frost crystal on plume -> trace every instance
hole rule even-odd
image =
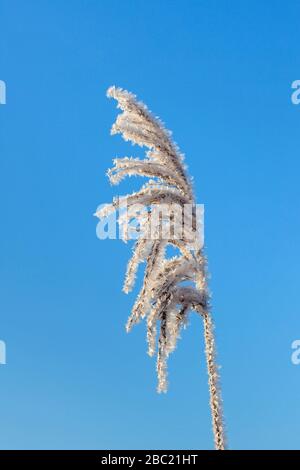
[[[144,317],[147,322],[148,355],[152,356],[157,353],[158,392],[167,391],[167,360],[170,353],[174,350],[182,328],[186,325],[189,312],[193,311],[203,317],[210,396],[210,403],[216,449],[225,449],[224,430],[218,372],[215,357],[215,344],[209,304],[209,294],[207,286],[206,261],[198,239],[196,226],[179,238],[167,238],[158,236],[165,222],[162,218],[157,220],[155,237],[148,237],[152,217],[157,205],[175,205],[183,210],[186,204],[195,205],[191,182],[187,175],[183,162],[183,156],[171,138],[171,133],[165,129],[161,121],[153,116],[144,104],[138,101],[134,95],[120,88],[110,87],[107,93],[108,97],[114,98],[122,112],[118,116],[111,130],[112,134],[120,133],[124,139],[147,149],[145,159],[128,157],[114,159],[114,167],[108,171],[108,176],[112,184],[117,184],[127,176],[146,176],[152,179],[136,193],[114,199],[113,203],[101,209],[96,215],[100,218],[110,213],[123,203],[130,210],[137,203],[146,209],[139,215],[140,235],[134,246],[132,257],[128,264],[123,290],[127,293],[133,288],[139,263],[146,263],[143,284],[126,325],[127,332]],[[166,258],[166,247],[171,244],[179,250],[179,255],[170,259]],[[182,227],[174,225],[173,230],[178,230]]]

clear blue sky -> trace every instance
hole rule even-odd
[[[126,296],[120,291],[130,249],[120,241],[98,241],[95,232],[97,220],[91,216],[98,204],[110,201],[113,193],[126,193],[130,186],[139,187],[138,179],[112,189],[105,175],[113,157],[135,152],[118,137],[110,137],[109,130],[116,116],[115,103],[105,98],[106,87],[115,84],[135,92],[166,122],[184,153],[196,186],[198,202],[206,205],[206,241],[209,264],[227,426],[230,448],[299,448],[299,400],[300,366],[291,365],[291,342],[300,337],[299,269],[300,262],[299,223],[299,144],[300,106],[291,104],[291,82],[300,78],[299,32],[299,1],[207,1],[27,0],[0,0],[0,79],[7,83],[7,104],[0,107],[0,255],[0,338],[7,343],[7,365],[0,367],[0,448],[198,449],[212,447],[212,443],[201,319],[193,317],[170,361],[170,391],[166,396],[156,395],[155,362],[146,355],[144,323],[127,336],[124,325],[135,295]]]

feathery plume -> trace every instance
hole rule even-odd
[[[111,184],[117,184],[127,176],[145,176],[151,178],[139,191],[126,196],[114,198],[113,202],[95,213],[101,219],[121,207],[127,207],[127,213],[118,220],[124,226],[125,240],[131,220],[139,221],[139,236],[134,246],[132,257],[128,264],[123,290],[126,294],[131,291],[134,285],[138,268],[141,263],[145,263],[144,277],[142,286],[126,325],[127,332],[143,318],[147,317],[147,331],[148,353],[151,357],[157,353],[158,392],[167,392],[167,358],[174,350],[182,328],[186,326],[190,310],[202,316],[204,324],[205,351],[209,382],[210,401],[215,447],[219,450],[225,450],[225,437],[219,379],[212,319],[210,309],[207,279],[206,259],[203,252],[199,247],[199,236],[195,220],[195,202],[191,182],[187,175],[183,160],[183,156],[160,120],[154,117],[144,104],[138,101],[134,95],[120,88],[112,87],[108,89],[107,96],[116,99],[121,112],[111,130],[111,134],[120,133],[124,139],[147,149],[145,159],[129,157],[117,158],[113,160],[114,166],[107,173]],[[179,255],[170,259],[166,258],[166,249],[169,244],[179,249]],[[167,222],[162,210],[162,206],[172,207],[171,216]],[[191,213],[186,215],[185,208],[188,204],[192,207]],[[144,209],[135,213],[136,205]],[[174,233],[181,233],[180,237],[173,237]],[[184,215],[178,222],[178,214]]]

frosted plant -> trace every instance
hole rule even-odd
[[[210,312],[209,295],[207,283],[206,260],[198,236],[197,226],[194,222],[195,216],[195,202],[191,182],[188,177],[183,162],[183,156],[172,140],[170,132],[166,130],[160,120],[154,117],[143,103],[139,102],[133,94],[119,88],[112,87],[108,89],[107,95],[117,100],[118,106],[122,111],[118,116],[110,134],[120,133],[124,139],[147,149],[145,159],[128,157],[114,159],[114,167],[108,171],[108,176],[112,184],[117,184],[127,176],[146,176],[151,178],[137,193],[115,198],[112,203],[95,213],[100,219],[125,204],[127,209],[125,216],[120,215],[121,222],[125,227],[125,238],[131,220],[136,219],[139,224],[139,236],[135,243],[132,257],[128,264],[123,291],[128,294],[133,288],[139,264],[145,263],[144,281],[126,325],[127,332],[144,317],[147,322],[148,355],[153,356],[157,353],[158,392],[167,391],[167,358],[174,349],[182,328],[186,326],[190,312],[194,311],[202,317],[204,325],[205,350],[209,381],[210,403],[215,444],[216,449],[221,450],[225,449],[225,441],[221,399],[212,320]],[[153,235],[153,217],[156,208],[162,205],[181,208],[183,215],[186,204],[192,207],[191,215],[183,221],[189,220],[191,229],[183,232],[181,237],[161,236],[161,232],[166,222],[163,216],[157,217]],[[167,245],[172,245],[178,249],[179,254],[171,259],[166,256]],[[170,217],[171,233],[181,228],[183,219],[178,223],[176,218]],[[129,210],[138,204],[141,209],[139,212]]]

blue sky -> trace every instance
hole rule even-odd
[[[96,219],[91,216],[98,205],[139,186],[138,179],[112,189],[104,173],[115,156],[141,153],[108,132],[116,116],[115,104],[105,98],[106,87],[115,84],[135,92],[168,125],[184,154],[195,183],[198,201],[206,206],[205,229],[222,383],[229,444],[233,449],[299,449],[299,399],[300,367],[291,364],[291,342],[300,338],[299,268],[300,262],[299,233],[299,141],[300,107],[291,104],[291,83],[300,77],[299,34],[299,1],[174,1],[108,0],[37,1],[0,0],[0,78],[7,84],[7,105],[0,105],[0,248],[0,338],[7,344],[7,364],[0,366],[0,447],[6,449],[155,449],[212,449],[212,440],[201,319],[193,317],[170,361],[170,389],[168,395],[156,395],[155,362],[146,355],[145,324],[141,324],[128,336],[123,329],[135,296],[121,293],[123,277],[130,250],[120,240],[101,241],[96,238]]]

